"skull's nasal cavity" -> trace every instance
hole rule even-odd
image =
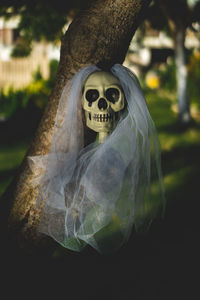
[[[106,100],[102,98],[98,101],[98,108],[102,110],[105,110],[107,107],[108,106]]]

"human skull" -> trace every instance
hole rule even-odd
[[[124,109],[125,103],[124,94],[119,80],[111,73],[100,71],[91,74],[86,81],[84,86],[84,90],[82,98],[82,106],[85,112],[86,122],[86,126],[96,132],[101,133],[107,134],[114,129],[122,111]]]

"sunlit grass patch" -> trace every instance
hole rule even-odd
[[[178,120],[178,112],[174,108],[177,104],[176,94],[168,91],[159,90],[157,91],[146,91],[145,95],[146,97],[148,106],[156,127],[160,141],[162,154],[162,166],[164,177],[164,183],[166,195],[166,201],[172,203],[179,200],[183,201],[187,201],[187,191],[195,191],[197,188],[197,183],[200,176],[200,118],[198,118],[200,112],[191,98],[191,110],[194,121],[186,127],[181,126]],[[158,182],[154,181],[151,186],[152,201],[156,203],[159,199],[160,195]]]
[[[162,149],[162,150],[167,151],[169,151],[177,147],[188,147],[194,144],[199,144],[200,146],[200,131],[198,128],[194,129],[195,128],[191,128],[184,132],[180,132],[168,133],[167,131],[159,133],[159,137]]]
[[[192,166],[184,167],[183,165],[183,167],[179,169],[172,172],[171,172],[164,177],[164,182],[166,190],[169,191],[169,192],[175,190],[173,189],[178,189],[182,187],[184,188],[183,183],[183,182],[187,180],[188,176],[192,173]]]
[[[148,90],[145,95],[147,100],[147,102],[151,116],[155,123],[158,133],[162,149],[165,151],[169,151],[176,147],[185,147],[189,146],[193,144],[200,144],[200,122],[198,125],[198,118],[195,119],[197,122],[196,126],[189,127],[185,129],[181,128],[181,127],[178,121],[178,116],[177,112],[174,108],[177,104],[176,94],[174,92],[170,92],[165,90],[160,90],[153,92]],[[195,116],[198,116],[200,113],[194,103],[191,103],[191,109],[194,115],[194,106],[195,108]]]
[[[169,126],[175,122],[176,122],[177,118],[176,114],[174,112],[171,108],[172,102],[173,104],[176,100],[174,93],[172,93],[163,90],[159,90],[152,92],[153,91],[148,91],[145,95],[147,100],[147,104],[152,118],[158,130],[159,129]]]

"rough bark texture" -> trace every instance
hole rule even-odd
[[[48,153],[53,131],[58,102],[63,88],[68,80],[81,68],[90,64],[95,64],[103,68],[109,68],[116,63],[122,63],[125,57],[129,44],[136,29],[142,13],[151,0],[93,0],[87,10],[81,11],[71,24],[62,41],[60,62],[54,88],[45,111],[27,155],[42,155]],[[5,194],[4,201],[13,202],[9,219],[9,226],[14,236],[22,242],[26,241],[32,245],[46,245],[48,246],[53,242],[45,236],[37,234],[36,228],[40,218],[42,208],[36,207],[37,193],[37,189],[31,188],[30,182],[33,175],[28,165],[26,156],[22,164],[19,174],[16,179]]]

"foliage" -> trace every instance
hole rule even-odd
[[[50,92],[48,88],[46,87],[46,83],[44,80],[40,80],[32,83],[28,85],[25,89],[19,90],[14,90],[11,86],[6,92],[2,89],[0,93],[0,103],[1,117],[6,119],[14,117],[14,115],[18,113],[23,110],[28,110],[32,108],[34,108],[43,109],[45,105]]]
[[[13,86],[6,90],[2,89],[0,92],[0,110],[1,112],[0,117],[6,119],[13,118],[15,114],[18,114],[23,111],[37,111],[41,114],[46,104],[52,88],[55,79],[58,63],[55,59],[50,62],[50,74],[47,80],[43,80],[39,67],[33,75],[33,80],[28,86],[23,89],[14,90]]]
[[[190,56],[188,59],[188,65],[187,63],[188,73],[188,84],[190,100],[191,106],[192,104],[191,110],[195,111],[199,109],[200,107],[200,87],[199,83],[200,79],[200,52],[198,51],[194,51]],[[175,93],[176,89],[177,80],[176,75],[176,68],[175,61],[174,59],[170,59],[170,60],[167,64],[163,65],[159,68],[155,69],[159,77],[160,81],[160,85],[161,89],[165,90],[170,93]],[[147,83],[143,82],[143,87],[148,93],[151,89],[145,84]],[[176,101],[172,104],[175,105]],[[157,118],[159,117],[158,115]]]
[[[52,88],[54,84],[56,76],[58,65],[58,61],[56,59],[52,59],[50,62],[49,66],[49,70],[50,72],[49,77],[46,83],[48,84],[46,85],[50,88]]]
[[[43,80],[39,67],[33,75],[33,81],[24,89],[15,90],[11,87],[7,90],[0,90],[0,127],[1,137],[0,160],[0,194],[4,191],[10,182],[23,158],[29,145],[30,139],[33,135],[40,119],[55,80],[58,63],[57,59],[50,62],[50,74],[47,80]]]
[[[17,42],[13,49],[12,48],[11,57],[26,57],[30,55],[28,54],[30,54],[32,50],[32,46],[31,39],[28,37],[25,38],[27,39],[23,38],[18,38]]]
[[[192,26],[193,21],[194,22],[199,22],[200,20],[200,16],[198,12],[200,7],[200,1],[198,0],[175,0],[177,1],[171,0],[154,0],[154,4],[153,4],[151,9],[154,10],[159,10],[161,15],[159,16],[152,15],[151,14],[152,20],[158,20],[160,21],[156,23],[158,25],[163,23],[163,17],[168,18],[172,20],[177,24],[181,21],[185,26],[185,27]]]
[[[28,56],[32,49],[31,45],[33,40],[35,41],[39,41],[43,39],[48,41],[55,42],[59,42],[63,34],[63,29],[67,22],[69,18],[73,17],[79,10],[81,8],[87,5],[89,0],[85,0],[83,1],[79,0],[63,1],[59,0],[55,1],[51,0],[42,0],[44,1],[36,0],[29,1],[23,0],[20,1],[14,0],[15,1],[1,0],[0,15],[8,19],[14,16],[20,16],[20,20],[18,26],[18,30],[19,36],[17,39],[16,45],[12,53],[12,56]]]
[[[161,87],[168,90],[172,90],[175,91],[176,89],[177,82],[176,79],[176,67],[174,59],[169,62],[171,63],[166,64],[164,67],[159,70],[158,69],[159,78],[160,76]]]

